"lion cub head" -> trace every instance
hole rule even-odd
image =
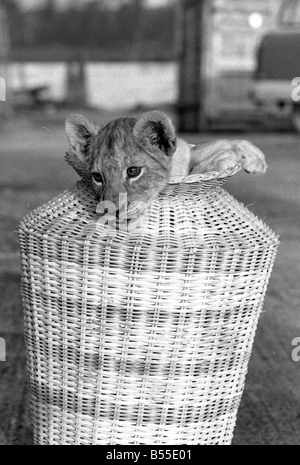
[[[147,202],[157,194],[167,184],[171,168],[172,156],[176,149],[176,140],[175,131],[169,117],[160,111],[152,111],[144,114],[139,119],[129,118],[119,118],[112,121],[102,128],[95,125],[85,117],[79,114],[70,115],[66,120],[66,132],[70,143],[69,161],[80,175],[90,182],[99,200],[109,200],[117,206],[120,194],[126,194],[128,206],[133,202]]]

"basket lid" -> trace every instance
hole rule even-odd
[[[202,183],[202,190],[197,189],[197,184],[170,184],[162,191],[156,199],[152,200],[143,214],[136,219],[117,223],[111,216],[106,217],[97,213],[97,201],[91,188],[83,181],[79,181],[75,186],[42,206],[34,210],[24,217],[20,225],[21,229],[41,238],[46,237],[55,241],[78,241],[82,244],[86,241],[109,242],[121,247],[126,244],[132,247],[137,247],[142,245],[148,249],[171,250],[175,251],[179,248],[186,249],[232,249],[239,250],[263,248],[277,245],[278,237],[268,226],[217,184],[208,181]]]

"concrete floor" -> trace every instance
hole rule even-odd
[[[244,134],[237,137],[251,140],[265,152],[269,166],[268,173],[263,177],[256,177],[240,173],[227,182],[226,188],[239,200],[245,204],[280,235],[281,243],[269,285],[264,307],[258,326],[244,392],[238,415],[233,444],[238,445],[300,445],[300,363],[292,360],[292,340],[300,335],[300,317],[299,313],[300,293],[299,279],[300,263],[300,159],[300,138],[295,134]],[[26,388],[22,312],[19,288],[19,262],[16,232],[18,221],[28,211],[50,199],[72,184],[77,178],[63,160],[63,155],[67,146],[62,125],[58,128],[40,124],[33,127],[27,122],[19,122],[3,131],[0,140],[1,168],[0,174],[1,206],[0,233],[0,293],[1,297],[0,336],[6,340],[6,362],[0,362],[0,445],[12,445],[33,444],[28,409],[28,394]],[[188,135],[187,140],[196,143],[212,136]],[[234,137],[222,134],[214,137]]]

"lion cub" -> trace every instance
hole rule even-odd
[[[137,202],[148,202],[164,188],[171,176],[185,176],[189,174],[204,173],[211,171],[222,171],[232,167],[239,163],[248,172],[264,173],[267,167],[264,157],[261,151],[249,142],[236,140],[224,140],[212,141],[191,147],[184,141],[176,137],[175,130],[169,117],[164,113],[157,111],[150,111],[138,118],[119,118],[112,121],[102,128],[95,125],[85,117],[78,114],[70,115],[66,120],[66,131],[70,145],[70,150],[67,155],[67,160],[81,176],[91,183],[98,199],[111,201],[118,206],[119,194],[127,194],[127,205]]]

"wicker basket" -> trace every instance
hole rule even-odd
[[[242,393],[256,328],[278,244],[278,238],[270,229],[220,186],[228,174],[211,173],[172,180],[156,200],[152,201],[143,219],[143,229],[129,233],[99,225],[94,194],[83,181],[45,205],[28,214],[21,223],[19,232],[22,263],[22,291],[25,319],[25,332],[30,403],[35,444],[230,444]]]

